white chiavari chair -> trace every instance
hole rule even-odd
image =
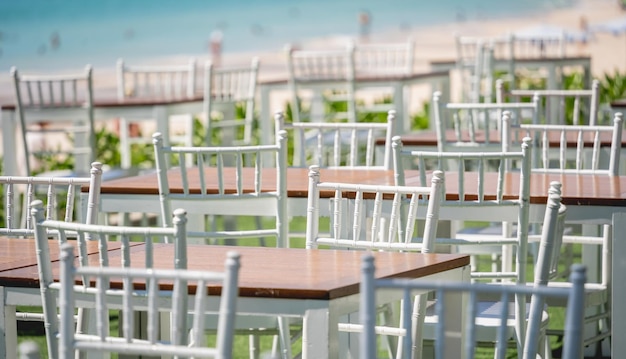
[[[58,358],[55,354],[59,352],[58,341],[56,337],[59,333],[59,326],[57,315],[57,293],[54,288],[54,278],[52,268],[50,245],[49,239],[56,239],[59,246],[70,243],[78,248],[78,262],[80,266],[94,265],[100,269],[104,267],[118,267],[122,270],[128,270],[131,265],[130,259],[131,242],[136,240],[144,242],[146,255],[143,265],[147,269],[152,268],[153,258],[152,244],[166,242],[173,243],[176,247],[176,257],[172,266],[177,269],[186,269],[187,263],[186,224],[187,220],[185,211],[180,209],[174,212],[172,228],[162,228],[111,226],[74,223],[45,219],[43,203],[37,199],[32,205],[32,210],[31,214],[34,225],[37,251],[37,262],[39,270],[41,291],[48,349],[48,355],[52,358]],[[121,248],[120,263],[111,263],[108,253],[108,242],[114,240],[121,242]],[[91,261],[87,251],[87,241],[97,241],[100,249],[96,258]],[[77,323],[78,329],[91,328],[93,323]],[[108,322],[98,322],[98,326],[106,326],[108,331]]]
[[[76,352],[83,353],[94,352],[104,354],[152,355],[185,356],[207,358],[228,358],[232,356],[238,286],[239,256],[236,252],[230,252],[226,258],[224,272],[193,271],[177,268],[172,270],[160,269],[82,266],[75,267],[73,246],[67,244],[62,245],[60,283],[49,283],[48,288],[60,288],[59,350],[59,359],[74,358]],[[214,347],[207,346],[203,328],[206,308],[210,302],[218,299],[209,297],[206,290],[196,290],[191,308],[188,303],[190,299],[188,286],[193,285],[200,289],[216,283],[222,286],[219,303],[217,340]],[[89,301],[94,302],[98,324],[96,334],[74,333],[73,313],[79,302]],[[123,303],[122,320],[124,324],[123,333],[118,336],[111,335],[107,326],[109,310],[119,308],[119,302]],[[140,339],[134,333],[134,320],[133,313],[138,310],[147,310],[147,339]],[[172,318],[169,342],[159,340],[159,315],[161,310],[170,310]],[[110,288],[110,282],[115,279],[121,281],[123,288]],[[85,278],[96,282],[95,286],[85,285]],[[192,312],[192,321],[188,324],[188,314]],[[146,289],[138,289],[143,283]],[[80,279],[83,284],[74,284]],[[193,328],[190,335],[187,327]]]
[[[9,237],[30,238],[35,237],[35,226],[31,218],[32,202],[37,199],[44,200],[45,219],[62,220],[66,222],[79,222],[93,224],[97,223],[102,169],[102,164],[98,162],[92,163],[89,177],[51,177],[37,176],[31,177],[9,176],[0,176],[0,182],[4,195],[4,224],[0,229],[0,235]],[[17,321],[38,321],[43,322],[44,318],[42,314],[20,310],[15,314]],[[80,203],[80,196],[81,186],[89,185],[89,192],[86,203]]]
[[[205,62],[204,75],[204,92],[203,111],[205,115],[207,124],[205,138],[205,145],[253,145],[253,132],[255,128],[255,101],[259,67],[259,59],[255,57],[251,62],[250,66],[234,67],[216,67],[210,62]],[[240,114],[237,106],[241,106],[244,112]],[[219,138],[219,143],[215,143],[215,138]],[[242,134],[237,133],[241,129]]]
[[[195,99],[196,93],[196,60],[192,57],[187,64],[179,65],[129,65],[122,59],[117,60],[117,95],[120,102],[129,100],[162,101],[178,101]],[[136,146],[148,146],[152,140],[142,132],[149,128],[154,129],[150,133],[157,131],[169,134],[166,139],[167,143],[181,143],[187,146],[193,146],[193,138],[194,114],[177,114],[168,118],[169,113],[155,118],[132,118],[128,117],[120,118],[120,151],[122,168],[130,168],[134,166],[147,166],[152,164],[133,163],[131,147]]]
[[[292,139],[294,145],[293,166],[300,167],[315,165],[323,167],[360,168],[371,168],[391,169],[391,139],[393,135],[395,116],[395,111],[391,110],[388,114],[386,123],[304,122],[294,122],[286,123],[283,112],[275,113],[276,131],[285,130]],[[383,159],[375,158],[375,140],[382,137],[386,139]],[[382,165],[375,165],[382,162]]]
[[[520,89],[510,88],[506,90],[502,81],[498,80],[496,83],[496,102],[500,103],[515,102],[528,102],[533,101],[536,96],[539,101],[538,119],[537,123],[555,124],[592,125],[599,125],[599,80],[593,80],[591,89],[527,89]]]
[[[385,251],[411,251],[427,253],[434,252],[439,210],[442,197],[443,182],[442,173],[436,172],[433,176],[431,185],[422,187],[394,186],[381,186],[346,183],[332,183],[320,181],[319,166],[311,166],[309,174],[309,187],[306,238],[306,248],[316,249],[320,246],[332,248]],[[396,341],[391,337],[403,335],[403,331],[393,326],[392,306],[385,306],[382,310],[384,317],[384,324],[377,327],[377,333],[383,335],[387,341],[389,357],[400,355],[397,351]],[[418,317],[423,320],[423,314],[426,307],[426,296],[421,296],[415,300],[414,313],[422,312]],[[344,322],[339,324],[339,330],[347,332],[359,332],[363,326]],[[330,217],[330,230],[321,230],[320,217]],[[322,192],[330,192],[331,198],[328,208],[322,205]],[[416,336],[413,340],[421,342],[420,331],[415,331]],[[418,219],[425,221],[424,226],[418,225]]]
[[[445,199],[441,206],[450,206],[463,211],[464,221],[484,221],[500,224],[499,233],[485,233],[480,230],[469,231],[452,228],[449,238],[439,238],[437,244],[449,244],[458,251],[472,254],[472,271],[471,276],[473,280],[511,281],[515,283],[526,283],[526,259],[529,221],[528,202],[530,194],[530,139],[525,139],[520,152],[436,152],[403,150],[400,137],[393,138],[394,168],[396,185],[425,185],[430,170],[443,170],[447,179],[445,188],[455,187],[459,197]],[[519,163],[519,171],[518,197],[504,198],[504,189],[510,180],[507,175],[513,163]],[[490,270],[478,268],[477,258],[488,256],[492,264]],[[406,182],[405,171],[417,166],[418,176],[410,182]],[[524,317],[524,300],[518,300],[515,307],[516,318]],[[524,332],[523,322],[517,321],[515,331],[518,335]],[[456,161],[456,167],[446,169],[446,162],[452,159]],[[497,189],[486,191],[487,183],[496,184]],[[485,181],[485,177],[494,177],[494,181]],[[517,232],[513,232],[513,223],[517,223]],[[465,193],[476,193],[478,196],[469,196]],[[495,339],[495,335],[490,332],[490,337]],[[458,227],[466,225],[453,223]],[[523,343],[523,336],[517,343]],[[495,193],[491,197],[485,193]]]
[[[11,67],[11,76],[15,85],[16,110],[20,123],[21,137],[25,158],[24,163],[27,177],[50,170],[43,167],[47,159],[53,160],[57,163],[67,165],[71,170],[60,172],[55,175],[76,176],[84,176],[90,163],[95,161],[96,144],[94,119],[92,67],[88,64],[82,72],[73,74],[52,75],[46,74],[24,74],[18,71],[16,67]]]
[[[189,228],[188,237],[207,241],[223,240],[227,243],[241,243],[249,245],[250,241],[258,241],[264,246],[267,238],[274,238],[277,247],[288,247],[286,171],[287,151],[286,132],[278,132],[276,144],[269,145],[195,147],[176,147],[164,145],[161,133],[154,134],[153,139],[157,163],[162,224],[168,227],[172,226],[170,212],[174,203],[179,207],[184,207],[189,213],[202,218],[198,228]],[[284,357],[291,357],[289,325],[286,318],[282,318],[270,317],[260,319],[251,317],[253,324],[246,327],[245,322],[238,322],[238,333],[252,333],[255,344],[253,349],[259,351],[258,335],[270,335],[279,334],[280,348]],[[238,217],[253,215],[258,217],[258,213],[265,213],[264,218],[271,217],[273,223],[254,228],[239,228],[236,222]],[[237,191],[233,193],[224,191],[224,182],[228,178],[237,182]],[[206,191],[206,181],[217,181],[219,189],[216,194]],[[216,215],[224,218],[223,228],[217,228],[214,223]],[[191,183],[200,183],[200,191],[195,193],[189,189]],[[215,170],[218,178],[209,178],[204,172],[210,169]],[[271,186],[264,184],[264,173],[271,173]],[[251,183],[252,192],[244,191],[244,183]],[[175,182],[169,177],[175,174],[180,178]],[[193,167],[186,166],[189,156]],[[208,215],[213,223],[204,223]],[[182,188],[174,190],[175,185]],[[274,352],[279,349],[275,345]]]
[[[350,43],[347,48],[340,50],[298,50],[288,46],[287,50],[288,56],[289,88],[291,95],[291,110],[292,122],[322,122],[344,120],[348,122],[357,122],[355,91],[354,45]],[[326,113],[323,104],[325,102],[334,109]]]
[[[463,330],[467,343],[463,349],[466,357],[472,357],[476,348],[475,328],[477,324],[477,301],[481,294],[498,295],[501,302],[508,302],[511,297],[532,295],[531,304],[538,303],[541,298],[566,298],[568,302],[564,336],[563,358],[571,359],[580,358],[582,354],[580,325],[583,303],[582,293],[585,280],[585,268],[581,266],[574,266],[571,277],[572,287],[567,289],[560,289],[543,286],[509,285],[492,285],[484,283],[453,283],[429,281],[416,281],[401,279],[375,278],[374,256],[364,255],[362,268],[363,278],[360,291],[362,296],[360,314],[364,328],[361,340],[361,358],[377,358],[375,331],[376,319],[376,290],[389,289],[402,290],[408,300],[413,292],[434,291],[437,297],[441,298],[452,293],[464,292],[468,299],[464,318],[450,318],[446,314],[445,300],[438,300],[435,308],[438,318],[435,343],[435,358],[448,358],[446,344],[448,339],[460,333],[448,329],[450,322],[462,320],[465,324]],[[502,333],[506,331],[508,313],[507,306],[503,305],[494,315],[501,322]],[[505,358],[506,342],[502,335],[498,343],[496,358]],[[527,341],[529,346],[520,357],[527,359],[534,359],[536,351],[531,341]],[[405,343],[407,347],[405,358],[410,358],[411,343],[408,339]],[[405,324],[406,337],[411,338],[411,326]],[[405,315],[401,321],[408,324],[412,318]],[[541,315],[541,311],[535,310],[530,314],[534,317]]]
[[[623,116],[619,113],[615,116],[613,126],[569,125],[520,125],[520,130],[533,138],[534,154],[532,172],[551,174],[576,174],[594,176],[614,176],[619,175],[622,127]],[[568,231],[562,239],[570,253],[574,249],[570,247],[583,245],[583,259],[595,264],[590,267],[590,280],[585,286],[585,322],[587,326],[584,341],[585,347],[595,345],[596,352],[601,350],[600,343],[606,339],[612,340],[610,320],[611,313],[610,292],[612,286],[610,269],[611,265],[612,226],[607,224],[592,227],[593,221],[587,221],[586,225],[581,228],[572,223],[568,223]],[[601,156],[601,152],[608,150],[602,146],[602,136],[612,139],[608,156]],[[550,137],[559,138],[558,146],[550,146]],[[574,139],[573,148],[568,145],[568,138]],[[529,241],[537,241],[536,236],[529,236]],[[572,257],[568,254],[565,260],[571,263]],[[508,120],[505,114],[503,123],[507,124]],[[562,285],[562,283],[554,281],[553,285]],[[565,306],[562,301],[554,305]]]

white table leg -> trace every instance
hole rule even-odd
[[[3,309],[0,313],[0,358],[17,358],[17,325],[15,315],[15,306],[6,305],[6,296],[4,287],[0,287],[0,304]]]
[[[613,241],[612,270],[612,283],[617,284],[612,286],[611,297],[612,304],[611,309],[611,320],[612,340],[611,357],[616,358],[626,353],[626,341],[622,340],[626,335],[626,309],[621,304],[626,296],[626,285],[622,285],[626,282],[626,212],[613,214]]]
[[[272,117],[270,109],[270,89],[266,86],[260,86],[260,116],[259,120],[260,138],[260,144],[264,145],[272,143],[271,137],[272,131]]]
[[[17,129],[15,112],[3,110],[0,113],[0,122],[2,127],[2,131],[3,161],[3,175],[19,175],[18,171],[17,160],[18,154],[16,141],[18,140],[16,131]]]
[[[302,355],[302,359],[329,358],[338,358],[337,338],[338,334],[338,318],[330,318],[328,308],[316,309],[307,310],[304,317],[303,322]]]

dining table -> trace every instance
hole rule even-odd
[[[557,174],[531,173],[529,223],[542,223],[547,201],[547,191],[552,181],[562,182],[562,203],[568,207],[567,221],[591,225],[613,224],[613,245],[611,269],[613,283],[626,283],[626,222],[618,220],[626,214],[626,176],[599,176],[587,174]],[[159,213],[158,183],[156,173],[102,182],[100,212],[126,212]],[[394,185],[394,172],[389,170],[322,168],[320,172],[321,182],[337,182],[379,185]],[[288,167],[287,172],[287,208],[291,216],[306,216],[308,188],[308,168]],[[626,308],[613,305],[611,323],[615,338],[626,334]],[[440,220],[464,220],[467,216],[467,207],[442,205],[440,209]],[[458,173],[446,172],[445,184],[447,201],[458,199]],[[519,185],[519,172],[510,172],[505,179],[504,197],[517,198]],[[496,174],[485,173],[485,201],[495,197],[496,183]],[[217,191],[217,173],[215,168],[205,168],[206,191]],[[243,169],[243,191],[254,190],[253,169]],[[276,189],[275,175],[268,173],[262,180],[262,190],[272,191]],[[234,170],[224,172],[224,187],[234,189],[237,182]],[[612,292],[613,303],[620,303],[626,296],[626,287],[615,286]],[[406,185],[429,185],[420,183],[418,172],[409,170],[405,174]],[[182,191],[179,174],[170,171],[170,191]],[[626,352],[626,343],[612,340],[612,353]],[[243,206],[238,208],[242,215],[264,215],[264,212]],[[516,222],[518,213],[513,209],[501,215],[509,221]],[[490,214],[472,213],[472,220],[491,221]],[[465,182],[478,181],[478,173],[465,174]],[[477,198],[470,185],[465,191],[466,199]],[[327,201],[334,195],[331,191],[322,191],[320,196]],[[88,188],[82,187],[81,199],[85,201]],[[330,206],[319,205],[322,210]],[[174,201],[171,208],[178,208]],[[330,214],[319,211],[322,216]],[[198,171],[192,168],[188,171]]]
[[[493,68],[497,71],[508,71],[512,60],[516,70],[527,69],[541,69],[547,72],[547,78],[546,89],[557,89],[561,88],[563,69],[572,67],[582,69],[583,77],[583,88],[591,88],[591,63],[592,59],[591,56],[561,56],[557,57],[551,56],[538,56],[534,57],[523,57],[511,59],[498,57],[494,59]],[[444,70],[449,71],[456,68],[457,64],[455,59],[441,59],[430,61],[430,67],[431,71],[440,71]]]
[[[303,358],[345,358],[344,353],[340,353],[338,323],[340,317],[359,311],[359,285],[361,277],[361,258],[365,252],[324,249],[296,249],[261,247],[205,245],[188,245],[188,269],[195,270],[223,271],[223,263],[228,251],[237,251],[241,257],[241,268],[239,274],[239,297],[237,301],[237,314],[272,315],[303,318]],[[0,316],[0,323],[8,323],[15,312],[15,305],[41,305],[41,295],[39,291],[39,277],[35,255],[35,245],[32,239],[4,239],[0,240],[0,280],[4,311]],[[373,252],[377,265],[376,277],[421,279],[451,281],[469,281],[469,256],[457,254],[430,254],[399,252]],[[173,269],[175,252],[174,244],[158,243],[153,246],[153,268]],[[146,249],[144,243],[134,241],[130,251],[131,267],[145,267]],[[453,304],[453,317],[460,318],[466,297],[457,294],[444,298]],[[464,337],[462,324],[459,320],[457,342],[451,345],[449,357],[460,357]],[[15,357],[15,338],[7,336],[6,329],[3,334],[6,352],[2,357]],[[54,279],[59,280],[58,245],[50,243]],[[108,252],[110,265],[120,265],[122,252],[119,248],[111,245]],[[381,303],[400,300],[402,293],[382,293],[377,299]],[[209,294],[220,295],[220,286],[212,283],[207,289]],[[208,313],[219,310],[219,301],[212,301],[207,307]],[[97,258],[96,242],[90,242],[90,256]],[[196,288],[189,287],[190,293],[195,293]],[[113,278],[110,285],[117,286]]]

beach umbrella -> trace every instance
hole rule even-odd
[[[538,49],[540,56],[565,56],[566,44],[574,42],[581,43],[586,43],[590,37],[587,31],[573,30],[550,24],[539,24],[520,29],[511,33],[517,42],[531,44],[533,48]],[[535,51],[526,47],[526,51]]]
[[[626,33],[626,17],[619,18],[600,23],[592,24],[589,29],[593,32],[604,32],[611,33],[616,36],[618,36],[623,33]]]
[[[600,23],[594,24],[590,26],[591,31],[596,32],[608,32],[613,34],[617,36],[622,33],[626,32],[626,17],[621,17],[623,18],[619,18]]]

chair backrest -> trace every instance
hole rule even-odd
[[[593,125],[598,125],[599,103],[599,80],[593,80],[591,89],[554,90],[546,89],[529,90],[517,89],[513,89],[505,90],[502,80],[496,82],[496,100],[498,103],[515,102],[523,102],[534,101],[535,96],[539,99],[538,119],[538,123],[554,124]]]
[[[297,50],[289,46],[287,47],[288,59],[289,89],[290,87],[293,122],[319,122],[312,114],[309,119],[303,118],[302,111],[305,105],[303,91],[309,89],[325,92],[331,91],[330,96],[338,92],[342,93],[347,104],[347,111],[335,114],[335,117],[344,117],[350,122],[356,122],[355,78],[354,57],[354,46],[351,42],[345,50]]]
[[[476,324],[477,304],[482,295],[498,296],[500,301],[507,303],[515,296],[533,295],[531,306],[540,298],[552,297],[567,298],[568,302],[565,323],[565,332],[563,350],[563,358],[578,358],[582,356],[582,331],[584,308],[585,267],[578,265],[573,267],[570,279],[573,284],[570,288],[555,288],[543,286],[528,286],[524,284],[494,285],[483,283],[474,283],[415,280],[399,278],[376,278],[375,272],[374,257],[370,254],[364,254],[362,265],[362,278],[360,288],[361,297],[360,304],[360,322],[364,326],[360,343],[360,354],[363,359],[377,358],[376,337],[375,327],[377,319],[376,306],[376,294],[378,290],[401,290],[404,295],[401,323],[406,332],[403,342],[405,357],[409,357],[412,345],[412,313],[411,303],[412,291],[434,291],[437,298],[460,292],[465,293],[468,299],[461,318],[447,318],[450,309],[445,307],[446,300],[436,300],[435,311],[438,318],[435,334],[435,358],[443,358],[450,357],[446,350],[448,339],[458,339],[460,333],[454,328],[446,327],[452,322],[458,327],[460,321],[466,344],[463,349],[466,357],[473,357],[476,346]],[[509,305],[500,305],[501,310],[494,314],[500,317],[495,357],[504,359],[507,348],[506,330]],[[524,359],[535,358],[535,347],[529,346],[529,350],[524,352]],[[528,315],[541,317],[543,307]]]
[[[532,171],[544,173],[581,173],[602,174],[614,176],[619,175],[619,170],[622,136],[622,113],[616,113],[613,126],[569,125],[556,125],[522,124],[517,127],[510,125],[509,114],[503,113],[503,120],[505,131],[511,137],[511,131],[521,131],[522,135],[533,139],[532,144],[534,145]],[[608,161],[602,159],[601,154],[608,146],[610,149]],[[511,138],[503,139],[503,144],[512,143]],[[558,141],[558,146],[551,145]]]
[[[490,58],[487,54],[485,41],[483,39],[463,37],[464,36],[456,36],[456,68],[460,73],[462,101],[471,102],[481,102],[480,97],[482,93],[482,84],[484,75],[491,73],[491,69]]]
[[[354,65],[356,77],[373,78],[377,77],[400,76],[412,74],[413,70],[415,48],[413,40],[411,39],[403,43],[382,43],[378,44],[368,43],[359,43],[355,44]]]
[[[483,102],[487,103],[492,102],[495,64],[496,59],[500,61],[504,60],[508,60],[507,76],[513,80],[515,71],[510,37],[488,37],[488,38],[468,36],[456,36],[456,67],[460,74],[462,94],[462,101],[467,102]]]
[[[125,63],[123,59],[118,59],[117,64],[117,96],[120,101],[126,98],[145,98],[174,100],[192,98],[194,97],[196,85],[196,60],[192,57],[186,65],[136,65],[130,66]]]
[[[156,166],[158,178],[162,220],[164,226],[171,226],[171,212],[172,202],[179,203],[191,213],[222,215],[246,215],[246,207],[254,206],[258,211],[261,207],[269,215],[275,215],[275,227],[271,229],[189,232],[188,236],[207,238],[244,238],[270,236],[277,237],[277,246],[285,246],[287,237],[286,180],[286,162],[287,150],[286,133],[280,131],[275,145],[238,146],[224,147],[173,147],[164,145],[161,133],[153,134],[153,141],[157,162]],[[223,184],[228,181],[235,182],[236,192],[227,192]],[[207,190],[207,182],[217,182],[217,192],[211,192]],[[186,162],[189,155],[193,157],[193,168],[187,168]],[[200,190],[196,193],[189,188],[196,184]],[[170,177],[179,176],[174,182],[170,183]],[[166,165],[178,162],[177,167]]]
[[[513,52],[516,59],[554,58],[562,58],[566,56],[567,39],[567,35],[565,33],[557,35],[528,35],[512,34],[512,40]]]
[[[190,271],[185,269],[109,268],[83,266],[75,267],[73,249],[70,244],[62,245],[60,288],[60,325],[59,346],[61,359],[74,358],[75,351],[140,355],[163,355],[210,358],[228,358],[232,356],[236,302],[238,294],[239,256],[236,252],[229,252],[226,259],[224,272]],[[94,301],[96,310],[97,334],[76,334],[74,328],[74,314],[78,299]],[[216,347],[207,347],[204,329],[204,320],[208,305],[219,300],[208,297],[208,285],[221,286]],[[110,309],[120,309],[115,303],[123,303],[122,309],[123,335],[113,336],[109,333],[107,323]],[[138,310],[148,310],[147,340],[138,339],[134,332],[134,313]],[[171,340],[167,343],[159,341],[159,310],[171,311]],[[86,288],[75,283],[86,278],[96,281],[95,288]],[[193,286],[195,291],[193,308],[188,308],[189,294]],[[187,334],[189,311],[192,316],[192,335]],[[121,288],[111,288],[109,284],[113,280],[121,282]],[[160,302],[172,302],[164,308]]]
[[[395,111],[388,111],[387,123],[306,122],[296,122],[286,123],[282,112],[277,112],[275,116],[275,126],[277,131],[285,130],[292,140],[294,149],[293,156],[293,166],[300,167],[315,165],[322,167],[367,168],[391,169],[391,141],[393,134],[395,115]],[[376,138],[385,138],[386,140],[382,157],[377,153]]]
[[[43,203],[38,200],[33,202],[31,214],[34,225],[37,254],[37,260],[45,323],[49,355],[59,352],[56,337],[58,333],[56,293],[52,287],[54,282],[51,259],[49,238],[56,238],[60,245],[71,243],[78,247],[78,262],[80,266],[96,265],[98,267],[116,266],[110,263],[107,243],[115,239],[122,243],[119,267],[127,269],[131,266],[130,260],[131,240],[142,240],[145,244],[145,260],[141,265],[147,268],[152,268],[153,242],[173,242],[176,246],[174,268],[179,269],[187,269],[186,212],[181,209],[174,211],[173,228],[157,228],[110,226],[74,223],[45,219]],[[97,241],[99,250],[96,256],[90,256],[87,248],[89,241]],[[90,283],[84,277],[83,283]]]
[[[409,250],[427,252],[433,252],[438,220],[439,208],[442,195],[443,179],[440,172],[435,173],[430,187],[381,186],[357,184],[321,182],[319,168],[311,165],[309,173],[308,212],[307,217],[306,248],[316,248],[320,245],[328,245],[332,247],[404,251]],[[320,213],[331,217],[330,234],[320,234],[319,221]],[[331,201],[329,209],[320,208],[320,197],[326,197],[330,194]],[[418,231],[417,222],[418,218],[426,221],[421,236],[417,235]]]
[[[537,117],[538,103],[534,101],[529,103],[441,103],[441,92],[434,92],[432,106],[432,116],[437,135],[438,151],[442,152],[453,151],[501,151],[502,147],[501,140],[503,126],[501,122],[503,112],[508,110],[515,123],[521,123],[526,122],[537,123]],[[454,136],[450,137],[449,132],[454,132]]]
[[[431,170],[443,170],[446,178],[445,187],[452,188],[450,193],[445,189],[446,196],[441,205],[455,207],[463,211],[464,220],[492,221],[509,221],[518,223],[517,238],[507,235],[494,240],[440,239],[436,243],[458,245],[489,245],[516,246],[515,267],[512,271],[505,267],[500,271],[479,272],[475,271],[470,275],[474,278],[488,278],[511,279],[523,283],[526,279],[526,254],[528,235],[530,188],[530,139],[524,139],[520,152],[449,152],[407,151],[402,149],[401,137],[397,136],[393,138],[394,168],[395,184],[401,186],[412,185],[425,186],[428,182],[428,177]],[[409,163],[417,166],[418,172],[409,183],[405,174],[405,163]],[[512,162],[518,164],[519,172],[519,182],[515,182],[509,174]],[[457,161],[457,167],[446,171],[446,164],[452,160]],[[496,185],[496,189],[487,187]],[[456,192],[456,196],[449,195]]]
[[[102,163],[96,162],[91,164],[90,177],[34,177],[0,176],[0,183],[3,187],[4,199],[4,225],[0,230],[0,235],[13,236],[34,236],[34,227],[31,217],[32,202],[38,198],[45,199],[45,219],[61,219],[67,222],[77,221],[90,224],[97,223],[102,171]],[[79,196],[83,185],[89,185],[89,192],[86,207],[78,205],[80,201]],[[78,213],[74,212],[78,209]]]
[[[26,174],[30,176],[39,170],[42,164],[41,159],[49,158],[61,163],[73,164],[75,173],[79,175],[87,175],[82,170],[88,168],[89,164],[95,160],[95,140],[93,98],[92,67],[88,64],[82,73],[62,75],[26,75],[19,72],[14,66],[10,69],[14,84],[16,99],[16,109],[19,118],[25,157]],[[35,144],[33,140],[28,138],[28,132],[38,133],[47,139],[40,138]],[[47,136],[55,134],[64,134],[72,139]]]
[[[213,133],[220,128],[243,128],[242,144],[252,144],[252,133],[254,126],[255,99],[259,68],[259,60],[256,56],[248,67],[214,67],[211,61],[205,63],[204,74],[204,94],[203,111],[206,117],[207,124],[205,144],[212,144]],[[243,121],[237,114],[236,104],[244,104],[244,112]],[[223,115],[219,121],[215,121],[211,114],[218,109]],[[229,106],[224,108],[221,106]]]

